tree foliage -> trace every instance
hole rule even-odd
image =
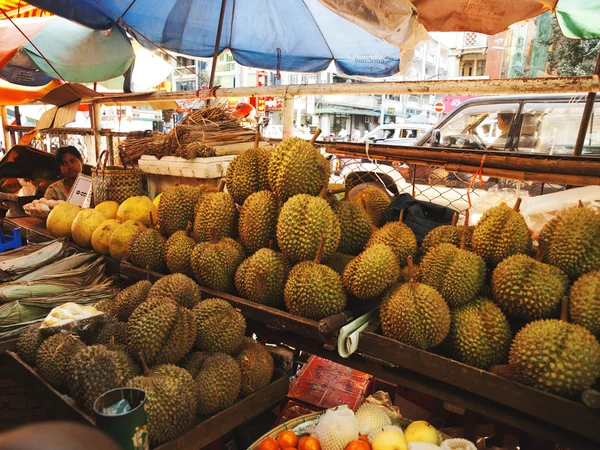
[[[578,40],[566,38],[562,33],[555,18],[554,17],[549,38],[539,38],[539,44],[549,46],[548,60],[549,70],[559,76],[581,76],[592,75],[594,70],[600,49],[600,40]]]

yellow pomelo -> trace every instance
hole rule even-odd
[[[94,209],[82,209],[72,222],[71,231],[72,237],[74,242],[81,247],[88,248],[92,246],[91,241],[93,232],[100,226],[100,224],[106,220],[106,218],[101,212]]]
[[[55,238],[71,236],[71,226],[75,218],[81,210],[79,206],[66,202],[57,205],[50,213],[46,222],[46,226],[50,234]]]
[[[438,445],[439,439],[438,430],[426,421],[415,421],[408,426],[404,431],[404,435],[408,443],[409,442],[424,442],[433,444]]]
[[[157,209],[152,202],[149,197],[143,196],[134,196],[136,197],[131,197],[124,201],[119,207],[117,213],[117,218],[122,224],[128,220],[134,220],[141,221],[146,227],[151,227],[158,222],[158,214]]]
[[[116,219],[117,213],[119,207],[119,203],[114,201],[106,201],[97,205],[94,209],[101,212],[107,219]]]
[[[133,220],[129,220],[116,227],[111,236],[109,242],[109,250],[111,257],[119,261],[123,259],[127,255],[130,241],[135,236],[138,231],[145,230],[146,228],[142,222]]]
[[[163,194],[164,193],[161,193],[157,195],[153,201],[154,206],[158,209],[161,198]]]
[[[110,239],[114,231],[117,227],[121,225],[119,221],[115,219],[108,219],[101,223],[99,227],[93,232],[91,241],[93,249],[98,253],[103,254],[109,254],[109,245]]]
[[[406,439],[403,434],[395,430],[391,429],[389,430],[383,431],[377,434],[373,440],[372,445],[372,450],[408,450],[408,444]]]

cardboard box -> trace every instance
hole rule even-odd
[[[311,356],[306,364],[300,369],[297,379],[293,381],[287,398],[295,399],[318,408],[326,409],[342,405],[346,405],[354,410],[358,409],[366,397],[372,393],[374,382],[374,378],[370,375],[341,365],[319,357]]]
[[[290,400],[281,411],[274,426],[274,427],[291,420],[301,416],[321,411],[322,409],[292,400]]]
[[[43,113],[36,125],[36,129],[59,128],[63,127],[67,124],[74,121],[81,101],[103,97],[103,94],[94,91],[80,84],[74,83],[66,83],[54,89],[38,100],[43,103],[57,106],[48,110]]]

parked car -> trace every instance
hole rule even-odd
[[[432,127],[424,124],[414,124],[406,123],[404,124],[390,124],[380,125],[361,138],[358,142],[365,142],[369,141],[373,143],[379,143],[391,145],[413,145],[424,133]]]
[[[506,152],[537,153],[550,155],[573,154],[574,147],[585,103],[585,95],[556,95],[504,96],[476,98],[466,101],[448,115],[437,125],[427,131],[412,145]],[[463,210],[468,207],[467,192],[473,175],[446,171],[442,168],[431,168],[427,166],[416,166],[412,174],[408,165],[367,159],[345,158],[332,158],[333,170],[332,182],[345,183],[348,189],[367,183],[378,185],[392,195],[404,192],[413,194],[416,198]],[[583,150],[583,155],[600,155],[600,99],[595,104]],[[484,187],[477,183],[474,190],[485,190],[499,182],[495,178],[483,177]],[[522,183],[522,189],[535,190],[540,183]],[[562,187],[545,185],[545,193]]]

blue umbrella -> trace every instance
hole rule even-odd
[[[218,52],[229,49],[238,63],[264,69],[303,72],[315,72],[325,70],[333,60],[339,72],[349,75],[376,77],[391,76],[399,71],[400,50],[336,14],[316,0],[226,0],[223,20],[219,21],[222,0],[30,0],[31,4],[94,29],[107,29],[119,22],[146,47],[151,48],[156,44],[167,50],[197,57],[213,57],[220,22],[223,29],[219,41]]]

